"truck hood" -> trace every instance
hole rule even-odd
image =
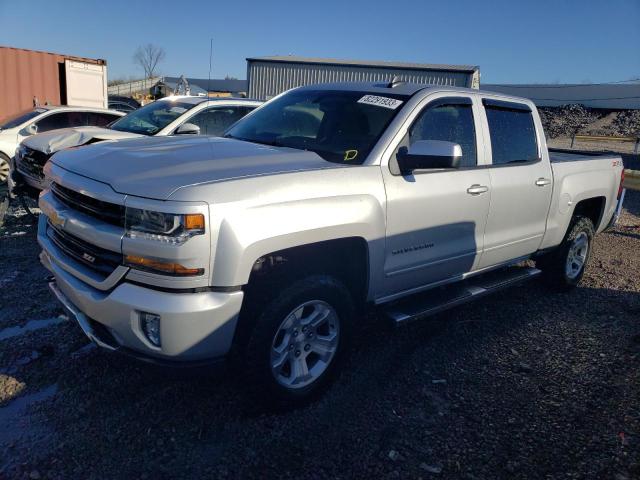
[[[95,141],[116,140],[141,137],[141,135],[132,133],[91,126],[60,129],[34,135],[29,137],[23,141],[23,145],[46,154],[50,154],[67,148],[84,145]]]
[[[177,136],[173,137],[149,137],[113,142],[96,143],[80,149],[70,149],[59,152],[52,157],[51,162],[66,170],[110,185],[116,192],[149,198],[166,200],[178,189],[186,186],[247,177],[340,167],[338,164],[327,162],[313,152],[281,147],[274,147],[231,139],[199,136]]]

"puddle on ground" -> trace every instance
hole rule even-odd
[[[0,330],[0,341],[19,336],[31,331],[37,330],[62,323],[62,322],[67,321],[67,317],[63,316],[39,320],[31,320],[26,325],[10,327]]]

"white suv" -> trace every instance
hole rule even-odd
[[[133,111],[104,128],[100,128],[88,126],[71,128],[35,135],[22,142],[15,155],[13,169],[9,183],[12,194],[36,198],[38,192],[44,188],[43,166],[56,151],[106,140],[121,140],[131,138],[149,136],[165,136],[181,134],[200,134],[212,136],[219,136],[230,126],[262,103],[258,101],[238,98],[229,98],[209,99],[205,97],[183,96],[172,96],[155,101]]]
[[[16,115],[0,123],[0,184],[6,182],[9,172],[9,162],[14,156],[17,147],[22,140],[34,134],[69,127],[92,126],[105,126],[124,115],[122,112],[111,110],[87,107],[43,106]]]

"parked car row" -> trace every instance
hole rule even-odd
[[[42,188],[38,236],[42,262],[51,273],[50,289],[88,337],[100,347],[163,365],[201,365],[231,360],[241,365],[244,385],[255,393],[256,401],[283,406],[300,405],[321,393],[340,369],[351,338],[363,332],[358,313],[370,308],[380,309],[397,326],[486,295],[543,273],[549,283],[563,290],[577,286],[585,271],[594,235],[615,224],[624,198],[621,157],[549,151],[536,107],[530,100],[477,90],[393,82],[389,84],[349,83],[305,86],[282,94],[245,116],[258,103],[175,98],[142,107],[103,129],[76,128],[36,137],[24,143],[15,163],[31,187]],[[25,168],[35,150],[49,158],[43,171]],[[537,268],[521,265],[532,258]]]

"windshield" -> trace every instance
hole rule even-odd
[[[110,128],[114,130],[146,135],[154,135],[189,110],[197,105],[196,103],[166,100],[159,100],[151,103],[135,110],[111,124]]]
[[[226,132],[226,137],[258,143],[313,151],[328,161],[353,164],[361,164],[408,97],[403,95],[386,94],[382,96],[372,95],[366,92],[319,90],[298,90],[286,94],[274,100],[238,122]]]
[[[0,130],[5,129],[13,128],[18,126],[30,120],[47,111],[46,109],[33,109],[35,110],[24,111],[16,115],[11,117],[5,121],[5,123],[0,124]]]

